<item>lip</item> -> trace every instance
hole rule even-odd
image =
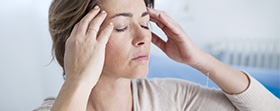
[[[138,53],[140,54],[136,54],[138,55],[131,60],[135,61],[148,61],[149,60],[148,53]]]

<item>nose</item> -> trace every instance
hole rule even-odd
[[[151,38],[150,31],[141,27],[142,26],[139,25],[135,26],[132,36],[133,37],[132,44],[133,46],[137,47],[147,44],[149,42],[149,38]]]

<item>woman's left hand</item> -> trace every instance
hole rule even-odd
[[[191,40],[181,27],[173,20],[171,18],[166,12],[155,10],[156,9],[147,8],[148,11],[150,15],[150,20],[156,23],[164,32],[167,35],[168,39],[166,42],[159,38],[156,34],[152,33],[152,42],[157,46],[163,51],[172,59],[178,62],[187,64],[191,66],[193,66],[199,64],[199,60],[201,55],[203,51],[200,50]]]
[[[156,23],[164,32],[168,38],[167,42],[164,41],[152,32],[152,42],[160,48],[172,59],[178,62],[184,63],[189,65],[196,69],[205,74],[211,74],[210,79],[214,81],[224,91],[231,94],[238,94],[244,91],[248,88],[249,83],[249,79],[244,73],[229,66],[224,64],[205,52],[200,49],[192,42],[188,36],[180,26],[172,20],[170,16],[168,16],[165,12],[152,9],[148,8],[149,13],[152,21]]]

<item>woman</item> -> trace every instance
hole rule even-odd
[[[246,73],[239,71],[224,64],[217,60],[213,57],[199,49],[190,39],[181,27],[176,23],[164,12],[152,9],[153,1],[133,0],[54,0],[50,8],[49,17],[50,32],[54,43],[53,46],[57,60],[65,72],[65,81],[56,99],[47,99],[43,105],[35,110],[41,110],[45,109],[55,111],[131,111],[181,111],[179,110],[203,111],[207,110],[213,111],[250,110],[255,111],[259,110],[274,111],[280,109],[280,101],[268,91],[258,82]],[[153,43],[166,53],[170,58],[178,62],[189,65],[210,77],[222,90],[212,89],[208,88],[186,81],[175,79],[149,79],[144,78],[148,72],[148,66],[150,46],[151,42]],[[148,27],[149,21],[155,22],[165,33],[169,40],[166,42],[150,31]]]

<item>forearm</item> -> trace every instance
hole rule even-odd
[[[243,73],[242,72],[231,67],[221,62],[205,52],[202,51],[201,54],[202,56],[200,61],[199,64],[194,65],[193,67],[197,69],[203,73],[207,76],[206,73],[209,72],[209,78],[215,82],[223,91],[232,94],[237,94],[242,92],[247,89],[247,88],[249,85],[249,80],[247,76]]]
[[[52,108],[52,111],[85,111],[87,106],[88,99],[91,92],[92,87],[93,86],[81,80],[71,80],[69,79],[65,81],[54,104]]]

